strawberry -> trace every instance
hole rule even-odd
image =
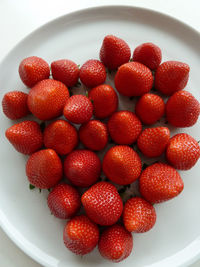
[[[98,242],[99,238],[99,231],[98,226],[91,221],[90,220],[87,216],[83,215],[78,215],[80,216],[75,216],[75,217],[68,221],[64,229],[63,236],[64,243],[67,248],[72,252],[79,255],[84,255],[92,251],[96,246]]]
[[[30,110],[38,119],[43,120],[49,120],[59,116],[63,114],[62,113],[64,106],[66,102],[69,97],[69,92],[67,87],[62,83],[58,81],[50,79],[46,79],[37,83],[30,91],[28,97],[28,106]]]
[[[79,129],[79,136],[80,140],[88,149],[98,151],[104,149],[108,142],[108,133],[106,125],[100,121],[96,120],[92,120],[82,125]]]
[[[82,195],[81,200],[87,215],[92,221],[100,225],[111,225],[117,222],[120,217],[122,213],[123,207],[123,203],[121,198],[115,186],[107,182],[100,182],[92,186]]]
[[[20,91],[13,91],[5,94],[2,100],[2,106],[4,114],[10,119],[12,120],[19,119],[28,115],[30,112],[28,108],[27,103],[28,94],[25,93]]]
[[[180,62],[176,61],[166,61],[160,65],[156,71],[155,76],[155,88],[159,91],[166,95],[171,95],[175,92],[184,89],[187,84],[189,77],[189,75],[190,67],[185,63]]]
[[[197,141],[191,136],[185,133],[179,133],[181,134],[177,134],[171,138],[167,147],[166,152],[166,156],[167,160],[174,168],[182,170],[186,170],[190,169],[195,165],[198,160],[200,156],[200,147]]]
[[[81,124],[86,122],[89,121],[92,116],[93,112],[93,107],[91,102],[86,96],[80,95],[72,95],[67,101],[64,107],[63,113],[66,118],[67,119],[71,122],[77,124]]]
[[[152,70],[153,70],[157,69],[161,62],[162,58],[162,53],[160,48],[156,45],[152,43],[144,43],[136,47],[133,53],[133,61],[135,61],[139,62],[143,64]]]
[[[139,181],[139,186],[140,192],[145,199],[151,203],[158,203],[166,201],[171,199],[175,197],[181,193],[184,187],[184,184],[178,172],[172,167],[166,164],[162,163],[156,163],[152,165],[151,165],[144,170],[141,175]]]
[[[131,52],[130,48],[127,43],[123,40],[113,35],[108,35],[104,38],[100,51],[100,56],[99,54],[100,59],[107,68],[111,70],[115,70],[116,69],[123,64],[128,62],[130,58],[131,54]]]
[[[97,60],[92,59],[85,62],[80,69],[80,79],[83,84],[87,87],[92,88],[104,83],[106,79],[106,71],[105,67],[101,62]]]
[[[54,216],[61,219],[67,219],[75,215],[79,209],[81,205],[80,196],[77,190],[71,186],[67,184],[62,183],[57,185],[56,185],[50,193],[49,193],[47,201],[49,209]]]
[[[23,59],[21,62],[18,69],[20,77],[23,83],[28,87],[32,87],[41,80],[48,79],[50,74],[50,69],[48,64],[46,61],[39,57],[33,56]]]
[[[110,116],[113,113],[117,110],[118,106],[118,97],[115,91],[110,85],[104,84],[102,85],[101,85],[91,89],[89,92],[89,98],[92,102],[94,107],[94,113],[95,117],[100,118],[98,119],[103,119]]]
[[[127,258],[130,254],[132,250],[133,246],[133,237],[123,226],[116,224],[109,227],[103,231],[100,237],[98,245],[98,248],[101,255],[103,257],[114,262],[119,262]]]
[[[58,154],[63,155],[65,155],[69,153],[75,148],[78,143],[78,136],[76,128],[66,121],[64,120],[56,120],[48,125],[45,129],[44,132],[44,144],[46,148],[50,148],[55,150]]]
[[[157,157],[162,155],[162,154],[165,150],[170,138],[170,132],[168,128],[166,127],[157,127],[153,128],[146,128],[140,135],[137,141],[137,143],[138,147],[145,156],[150,157]]]
[[[64,171],[65,175],[70,182],[76,186],[83,187],[88,187],[93,184],[97,181],[100,175],[101,169],[101,164],[100,160],[97,155],[93,152],[88,150],[77,150],[72,152],[65,158],[64,165]]]
[[[179,91],[175,93],[168,99],[168,100],[166,104],[166,116],[169,123],[176,127],[190,127],[194,125],[197,121],[200,113],[200,104],[196,98],[189,92],[185,91]]]
[[[135,114],[129,111],[119,111],[114,113],[111,117],[108,122],[108,130],[110,135],[112,139],[115,143],[125,145],[129,145],[135,142],[137,139],[142,130],[142,125],[140,121]]]
[[[72,87],[77,84],[79,76],[79,68],[77,64],[70,60],[64,59],[60,59],[62,60],[58,60],[51,63],[51,68],[53,79],[57,80],[63,83],[68,87]]]
[[[143,123],[149,125],[156,123],[164,114],[165,112],[165,104],[163,100],[160,96],[154,94],[148,93],[147,93],[140,97],[140,98],[137,102],[135,108],[135,110],[136,114]]]
[[[7,129],[5,133],[6,137],[16,150],[21,153],[26,154],[31,154],[38,150],[42,147],[43,143],[42,133],[40,129],[40,125],[37,122],[33,121],[23,121],[23,122],[15,124],[9,128]]]
[[[133,197],[127,201],[124,207],[123,216],[123,220],[125,228],[130,232],[143,233],[148,231],[154,227],[156,220],[156,212],[152,204],[151,204],[145,200],[140,197]]]
[[[103,171],[108,178],[112,181],[118,184],[123,185],[131,184],[133,182],[138,178],[141,172],[141,160],[138,154],[131,148],[127,146],[120,145],[112,147],[108,150],[103,159]]]
[[[36,152],[31,155],[28,160],[26,166],[26,174],[30,183],[36,187],[43,189],[48,189],[56,185],[62,177],[62,164],[60,159],[54,150],[50,149],[45,149]]]
[[[153,85],[153,76],[149,68],[148,68],[144,65],[138,62],[129,62],[119,67],[119,68],[115,76],[115,86],[118,92],[123,95],[131,97],[132,96],[140,96],[150,91]]]

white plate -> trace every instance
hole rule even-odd
[[[200,42],[200,35],[191,28],[172,18],[159,13],[139,8],[127,7],[116,7],[112,6],[88,9],[64,16],[45,25],[34,32],[17,45],[4,60],[0,67],[0,73],[1,99],[5,92],[18,89],[26,91],[18,76],[18,63],[25,57],[33,55],[41,56],[49,62],[61,58],[69,58],[80,64],[90,58],[97,58],[103,37],[108,34],[113,34],[119,36],[127,41],[133,50],[138,44],[148,41],[154,42],[161,47],[163,54],[163,61],[172,59],[186,62],[191,66],[190,78],[187,88],[199,99],[200,71],[200,56],[199,52]],[[0,221],[3,228],[12,240],[26,253],[43,265],[55,267],[78,266],[117,266],[100,257],[97,250],[89,255],[82,257],[75,256],[64,247],[62,237],[64,222],[51,216],[46,204],[47,191],[39,194],[37,190],[30,191],[25,174],[25,167],[26,157],[16,152],[4,137],[4,132],[13,123],[1,114],[1,145],[0,160],[1,168],[0,191]],[[200,196],[199,192],[200,184],[199,173],[200,162],[191,171],[181,172],[185,185],[184,191],[180,196],[173,200],[156,206],[157,216],[156,226],[148,233],[134,235],[134,250],[130,257],[118,265],[139,267],[144,266],[154,267],[159,266],[185,266],[195,260],[200,255]],[[200,136],[199,123],[186,131],[199,140]]]

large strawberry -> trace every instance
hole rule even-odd
[[[122,200],[115,186],[107,182],[99,182],[91,187],[82,195],[81,200],[87,215],[91,220],[100,225],[111,225],[117,222],[121,215],[122,214],[123,206]]]

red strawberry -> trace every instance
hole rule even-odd
[[[82,195],[81,200],[81,201],[88,216],[92,221],[100,225],[111,225],[117,222],[121,215],[122,214],[123,206],[122,200],[115,186],[107,182],[99,182],[91,187]]]
[[[123,218],[124,225],[126,229],[130,232],[143,233],[148,231],[154,227],[156,220],[156,212],[154,208],[150,203],[143,199],[139,197],[133,197],[127,201],[124,207]]]
[[[140,98],[136,104],[135,109],[136,114],[143,123],[148,125],[156,123],[164,114],[165,110],[165,104],[163,100],[160,96],[154,94],[148,93],[147,93],[140,97]]]
[[[46,61],[39,57],[33,56],[29,57],[28,57],[22,60],[19,66],[19,74],[22,81],[27,87],[32,87],[38,82],[45,79],[48,79],[50,74],[50,69],[48,64]]]
[[[67,87],[62,83],[58,81],[50,79],[46,79],[38,83],[30,90],[28,98],[28,106],[30,110],[38,119],[43,120],[49,120],[59,116],[62,115],[63,109],[66,102],[69,97],[69,92]]]
[[[77,84],[79,76],[79,68],[77,64],[70,60],[64,59],[60,59],[62,60],[58,60],[51,63],[51,67],[52,75],[54,79],[60,81],[66,85],[68,87],[72,87]]]
[[[83,187],[88,187],[93,184],[97,181],[100,175],[101,169],[101,164],[100,160],[97,155],[93,152],[88,150],[77,150],[72,152],[65,158],[64,165],[64,172],[69,181],[76,186]]]
[[[54,216],[61,219],[67,219],[75,215],[79,209],[81,205],[80,196],[77,190],[71,186],[67,184],[62,183],[57,185],[56,185],[50,193],[49,193],[47,201],[49,209]]]
[[[161,62],[162,58],[162,53],[160,48],[156,45],[152,43],[144,43],[136,47],[133,53],[133,61],[135,61],[139,62],[143,64],[152,70],[153,70],[157,69]]]
[[[127,146],[120,145],[116,146],[115,146],[108,150],[108,151],[105,155],[103,161],[103,171],[108,178],[112,181],[118,184],[123,185],[129,184],[135,181],[139,176],[141,172],[141,160],[138,154],[131,148]]]
[[[157,157],[162,155],[162,154],[165,150],[170,138],[170,132],[168,128],[166,127],[157,127],[153,128],[147,128],[142,132],[137,141],[137,143],[138,147],[145,156],[150,157]]]
[[[105,67],[100,61],[91,59],[85,62],[80,69],[80,79],[83,84],[87,87],[91,88],[99,85],[104,83],[106,79],[106,71]]]
[[[75,217],[68,221],[64,229],[63,236],[64,243],[67,248],[72,252],[79,255],[83,255],[88,253],[92,251],[96,246],[98,242],[99,238],[99,230],[96,224],[95,224],[91,221],[90,221],[88,217],[84,215],[80,215]]]
[[[54,150],[50,149],[44,149],[46,150],[41,150],[36,152],[30,156],[27,162],[26,167],[26,174],[30,183],[35,186],[42,189],[48,189],[56,185],[62,177],[62,164],[60,159]]]
[[[92,116],[93,111],[93,107],[91,102],[86,96],[80,95],[74,95],[69,98],[64,107],[64,108],[63,112],[65,117],[71,122],[77,124],[81,124],[86,122],[90,120]]]
[[[14,120],[17,119],[24,117],[30,113],[30,112],[27,105],[27,100],[28,94],[25,93],[20,91],[13,91],[5,94],[2,100],[2,106],[4,114],[10,119]]]
[[[129,111],[119,111],[114,113],[111,117],[108,122],[108,130],[111,137],[114,142],[118,144],[126,145],[134,143],[137,139],[142,130],[142,125],[140,121],[135,114]]]
[[[115,76],[115,86],[118,92],[123,95],[131,97],[132,96],[140,96],[150,91],[153,85],[153,76],[149,68],[148,68],[144,65],[138,62],[130,62],[121,66],[118,70]]]
[[[106,125],[100,121],[96,120],[92,120],[82,125],[79,130],[79,137],[81,142],[89,149],[97,151],[104,149],[108,142],[108,133]]]
[[[187,64],[181,62],[175,61],[166,61],[160,65],[156,71],[155,76],[155,88],[162,93],[167,95],[171,95],[175,92],[184,89],[187,84],[189,78],[189,74],[190,68]]]
[[[133,237],[123,226],[116,224],[109,227],[103,231],[100,237],[98,248],[101,255],[103,257],[114,262],[119,262],[127,258],[130,254],[132,250],[133,246]]]
[[[174,93],[168,100],[166,106],[166,115],[168,122],[177,127],[190,127],[194,125],[197,121],[200,113],[200,104],[196,98],[189,92],[185,91],[181,91]]]
[[[25,154],[31,154],[38,150],[42,147],[43,143],[42,133],[40,129],[40,125],[37,122],[33,121],[23,121],[23,122],[15,124],[9,128],[7,129],[5,134],[10,143],[11,143],[18,152]]]
[[[195,165],[198,160],[200,156],[200,147],[197,141],[191,136],[185,133],[179,133],[181,134],[177,134],[171,138],[167,147],[166,154],[167,160],[174,168],[182,170],[186,170],[190,169]]]
[[[92,102],[94,107],[94,114],[97,118],[102,119],[103,119],[110,116],[111,114],[115,112],[118,107],[118,99],[117,95],[115,91],[110,85],[104,84],[94,88],[89,91],[89,98]]]
[[[139,180],[139,184],[140,192],[144,198],[148,201],[152,203],[158,203],[166,201],[171,199],[175,197],[181,193],[184,187],[183,181],[182,180],[179,174],[175,169],[168,165],[163,163],[156,163],[146,168],[142,173]]]
[[[123,64],[128,62],[130,58],[131,54],[131,51],[127,43],[123,40],[113,35],[108,35],[104,38],[100,51],[100,59],[103,63],[108,69],[112,70],[116,69]]]
[[[78,143],[78,136],[76,128],[66,121],[64,120],[56,120],[47,126],[44,131],[44,145],[48,148],[54,149],[58,154],[63,155],[70,153],[76,146]]]

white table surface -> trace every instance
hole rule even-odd
[[[93,6],[122,4],[127,5],[131,5],[153,9],[173,16],[190,25],[197,30],[200,31],[200,22],[199,20],[200,0],[173,0],[169,1],[159,0],[71,0],[12,0],[0,0],[0,34],[1,38],[0,47],[0,60],[8,53],[10,49],[29,33],[43,24],[55,18],[75,10]],[[0,267],[42,267],[26,255],[10,240],[0,228]],[[199,261],[191,265],[191,267],[200,267],[200,259]]]

